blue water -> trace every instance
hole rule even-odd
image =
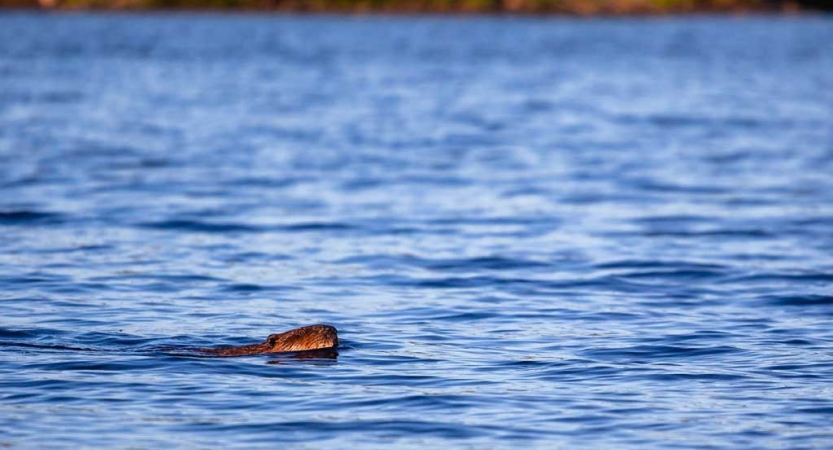
[[[578,20],[565,19],[280,17],[235,15],[40,15],[0,14],[0,446],[10,448],[392,448],[825,449],[833,444],[833,48],[832,17]],[[311,322],[337,325],[343,343],[337,356],[300,359],[284,356],[195,358],[158,351],[162,348],[246,344]]]

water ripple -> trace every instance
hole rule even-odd
[[[827,448],[831,439],[833,228],[830,65],[833,51],[829,17],[665,18],[660,20],[360,18],[235,15],[111,15],[0,13],[0,448],[274,448],[278,442],[290,447],[409,448]],[[215,358],[194,349],[261,342],[266,336],[309,323],[331,323],[340,330],[338,352]]]

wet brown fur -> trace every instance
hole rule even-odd
[[[327,325],[312,325],[294,329],[283,333],[269,335],[265,342],[235,347],[198,349],[200,352],[219,356],[238,356],[285,352],[296,352],[329,349],[335,349],[338,345],[337,328]]]

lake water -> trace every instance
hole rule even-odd
[[[223,15],[0,14],[0,446],[10,448],[496,448],[703,449],[710,448],[830,449],[833,440],[833,17],[582,20],[521,18],[319,17]],[[167,353],[159,347],[223,346],[261,341],[268,335],[312,322],[336,325],[343,343],[337,356],[302,359],[281,355],[199,359]]]

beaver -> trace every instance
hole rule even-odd
[[[219,356],[238,356],[285,352],[299,352],[317,350],[334,350],[338,345],[337,328],[327,325],[317,324],[298,328],[282,333],[269,335],[265,342],[234,347],[216,348],[206,348],[196,349],[201,353]]]

